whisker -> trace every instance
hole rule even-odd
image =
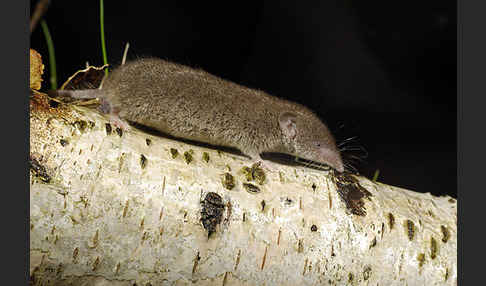
[[[353,173],[357,172],[357,170],[352,164],[348,163],[344,163],[344,167],[346,171],[349,171]]]
[[[357,145],[353,145],[351,146],[344,146],[339,150],[343,151],[345,150],[352,151],[365,151],[364,147]]]
[[[324,163],[312,161],[311,160],[303,159],[298,157],[294,157],[294,161],[307,168],[312,168],[320,170],[330,170],[332,167]]]
[[[336,145],[339,147],[349,143],[358,138],[359,137],[355,136],[353,137],[347,138],[342,141],[338,144]]]
[[[361,162],[364,161],[364,158],[360,156],[354,155],[348,154],[350,155],[347,155],[346,159],[348,159],[357,160]]]

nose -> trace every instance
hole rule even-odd
[[[341,158],[340,152],[336,150],[331,150],[327,148],[322,148],[321,151],[323,161],[327,163],[330,166],[339,172],[343,172],[344,170],[344,165]]]
[[[334,168],[339,172],[343,172],[344,170],[344,166],[342,161],[340,157],[340,155],[338,159],[334,164]]]

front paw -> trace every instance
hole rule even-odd
[[[111,115],[109,116],[110,120],[110,124],[111,123],[116,127],[120,128],[123,132],[128,131],[131,129],[130,125],[125,121],[119,117],[115,115]]]

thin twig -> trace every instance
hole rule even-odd
[[[129,46],[129,42],[127,42],[125,48],[123,55],[122,61],[121,65],[124,65],[126,61],[127,54],[130,44]]]

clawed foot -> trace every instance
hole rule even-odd
[[[123,132],[130,130],[131,127],[130,126],[126,121],[122,120],[119,116],[115,115],[109,115],[110,121],[114,126],[120,128]]]
[[[258,158],[254,164],[252,164],[252,167],[259,167],[265,169],[266,171],[273,172],[277,169],[277,164],[274,163],[267,160],[263,160],[262,158]]]

